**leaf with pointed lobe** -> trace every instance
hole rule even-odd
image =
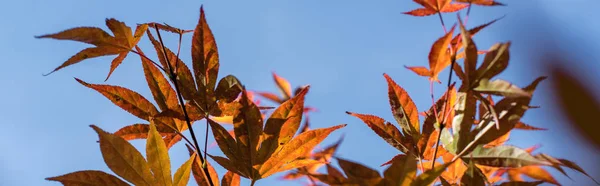
[[[176,133],[172,133],[167,135],[166,135],[163,139],[167,147],[167,149],[169,149],[177,143],[182,140],[183,137],[180,135]]]
[[[341,168],[344,172],[348,178],[349,181],[358,183],[362,183],[362,185],[370,185],[374,183],[378,183],[382,178],[378,171],[374,170],[359,163],[354,162],[344,159],[340,158],[336,158],[338,161],[338,163]]]
[[[191,49],[194,73],[198,87],[205,87],[208,94],[212,96],[212,93],[215,89],[216,82],[219,69],[219,59],[218,50],[214,36],[207,22],[203,7],[200,7],[200,17],[194,31],[192,39],[192,51]]]
[[[440,176],[448,167],[456,162],[455,160],[455,162],[451,162],[443,164],[439,166],[435,166],[433,169],[429,169],[427,170],[423,173],[417,176],[414,180],[411,185],[414,186],[418,186],[429,185],[434,182],[438,177],[441,178]],[[431,166],[426,166],[429,167]]]
[[[155,39],[149,30],[147,30],[147,35],[149,39],[153,45],[155,49],[156,53],[163,68],[167,70],[169,66],[177,69],[172,69],[176,73],[178,85],[180,89],[182,95],[185,100],[192,100],[204,106],[204,99],[201,99],[197,89],[194,83],[194,79],[190,70],[188,67],[181,59],[177,58],[177,55],[171,51],[168,47],[163,48],[159,41]],[[173,83],[173,78],[168,79]],[[166,64],[168,60],[170,64]],[[166,52],[166,57],[164,56]]]
[[[274,72],[272,72],[273,78],[277,85],[281,94],[283,95],[284,100],[288,99],[292,97],[292,90],[291,85],[288,80],[278,75]]]
[[[237,147],[237,144],[235,138],[230,135],[228,131],[219,124],[210,119],[209,118],[208,122],[213,132],[213,133],[215,140],[219,146],[220,150],[221,149],[228,159],[232,160],[234,163],[239,162],[241,157],[239,157],[240,153]],[[238,166],[240,165],[235,165]]]
[[[354,116],[360,119],[370,128],[378,135],[390,145],[404,153],[408,152],[412,150],[412,144],[408,143],[411,142],[404,136],[402,134],[395,126],[381,118],[373,115],[360,114],[346,111],[346,113],[350,115]]]
[[[505,5],[494,0],[454,0],[457,2],[469,3],[472,4],[484,6],[503,6]]]
[[[78,82],[87,87],[93,89],[97,91],[103,95],[116,105],[139,118],[144,120],[148,120],[150,116],[152,116],[158,113],[158,110],[154,106],[154,105],[138,93],[126,88],[118,86],[107,85],[93,84],[87,83],[77,78],[75,78]]]
[[[476,70],[476,74],[477,79],[490,79],[504,71],[507,67],[509,63],[510,56],[509,52],[509,48],[512,42],[507,42],[505,43],[498,43],[494,45],[489,49],[484,58],[483,62],[480,67]]]
[[[106,165],[116,174],[128,181],[136,185],[150,185],[154,182],[154,178],[151,172],[148,164],[140,152],[132,145],[122,138],[110,133],[106,132],[94,125],[89,125],[95,130],[99,137],[100,148]]]
[[[263,119],[259,110],[255,104],[250,100],[248,99],[246,91],[242,91],[242,97],[240,101],[242,107],[235,112],[234,117],[234,128],[235,138],[237,142],[237,147],[240,154],[241,160],[250,164],[253,165],[258,162],[258,157],[256,157],[258,149],[260,135],[263,133]]]
[[[519,87],[507,81],[499,79],[494,80],[490,81],[489,79],[482,79],[480,80],[479,81],[479,85],[472,90],[482,93],[489,94],[490,94],[508,97],[531,97],[531,94],[530,94]]]
[[[265,125],[264,132],[265,138],[262,143],[259,153],[259,161],[264,161],[274,152],[292,139],[299,129],[303,114],[304,102],[305,96],[310,87],[307,87],[297,95],[281,104],[271,115],[267,120]]]
[[[530,125],[527,124],[522,122],[518,122],[515,126],[514,128],[516,129],[527,130],[547,130],[549,129],[537,127]]]
[[[441,83],[441,82],[438,78],[438,74],[449,65],[451,61],[449,52],[448,47],[452,38],[452,34],[455,27],[452,27],[450,31],[446,34],[435,41],[430,50],[428,58],[429,62],[429,70],[425,67],[404,67],[414,72],[421,76],[429,77],[429,80]]]
[[[215,91],[216,97],[217,100],[222,101],[229,103],[235,100],[239,95],[242,91],[242,85],[240,81],[234,76],[233,75],[229,75],[224,77],[219,81],[219,82]]]
[[[318,144],[322,142],[328,135],[334,131],[346,126],[346,124],[343,124],[330,127],[311,130],[300,134],[294,138],[290,140],[287,144],[282,147],[281,150],[274,154],[261,165],[259,171],[261,178],[269,177],[268,176],[277,172],[287,171],[279,168],[280,167],[287,162],[294,160],[306,153],[304,152],[310,151]]]
[[[472,161],[468,163],[468,168],[465,172],[460,180],[462,186],[463,185],[468,185],[481,186],[486,185],[487,180],[485,176],[481,170],[480,170]]]
[[[193,154],[192,156],[178,168],[173,177],[173,185],[176,186],[185,186],[188,184],[191,170],[192,168],[192,164],[194,161],[197,155],[198,154]]]
[[[199,186],[210,186],[208,179],[203,169],[202,168],[202,164],[199,156],[196,156],[193,162],[192,163],[192,174],[198,185]],[[206,160],[205,160],[206,165],[214,186],[219,186],[218,176],[216,171],[212,165]],[[190,146],[186,144],[186,146],[190,156],[194,156],[195,152]]]
[[[384,76],[387,82],[388,86],[388,93],[389,101],[393,115],[403,131],[404,135],[409,136],[416,140],[420,137],[419,133],[420,129],[420,125],[418,115],[418,111],[415,104],[410,97],[406,91],[395,82],[391,78],[391,77],[384,73]]]
[[[277,103],[281,103],[284,101],[282,100],[275,94],[268,92],[258,92],[258,96],[259,95],[262,97],[270,100]]]
[[[183,34],[191,32],[193,32],[193,30],[186,30],[178,28],[176,28],[167,24],[163,24],[154,22],[145,23],[151,27],[155,27],[161,30],[162,30],[178,34]]]
[[[61,183],[66,186],[105,186],[109,185],[114,186],[129,186],[129,184],[114,176],[110,174],[101,171],[93,170],[84,170],[82,171],[78,171],[63,175],[59,176],[46,178],[46,180],[53,181],[57,181]]]
[[[146,145],[146,154],[149,165],[154,175],[155,181],[161,185],[168,186],[172,185],[170,157],[169,156],[167,147],[162,137],[158,132],[154,122],[149,125],[150,131],[149,129]]]
[[[504,16],[501,17],[496,19],[495,19],[487,23],[480,25],[468,30],[469,35],[472,37],[480,31],[490,25],[503,18]],[[459,33],[458,35],[453,38],[450,45],[453,50],[454,51],[458,51],[463,47],[462,42],[458,42],[461,41],[462,41],[462,34]]]
[[[478,50],[476,45],[473,41],[470,34],[467,32],[461,19],[459,15],[457,13],[457,15],[459,22],[460,31],[461,35],[462,43],[465,48],[464,69],[465,76],[466,78],[464,83],[467,87],[471,87],[473,83],[477,81],[476,76],[476,68],[478,60],[478,56],[477,52]]]
[[[451,12],[455,12],[465,8],[469,5],[466,4],[452,3],[451,4],[452,0],[436,0],[432,1],[426,0],[412,0],[422,6],[423,6],[423,8],[419,8],[408,12],[404,12],[404,14],[406,14],[414,16],[429,16],[438,13],[445,12],[443,13]]]
[[[140,57],[141,59],[144,72],[147,83],[156,102],[161,110],[172,109],[179,109],[179,105],[177,96],[175,90],[171,86],[168,80],[164,76],[160,70],[150,61],[144,57]],[[139,47],[136,46],[136,50],[141,54],[144,54]]]
[[[223,177],[221,182],[221,186],[239,186],[240,184],[240,176],[230,171],[227,171],[225,175]]]
[[[413,155],[400,155],[393,158],[391,164],[384,172],[384,177],[387,181],[393,185],[410,185],[415,177],[417,172],[417,162]]]
[[[466,160],[475,162],[476,164],[494,167],[507,167],[516,168],[531,165],[552,165],[547,161],[543,161],[534,157],[524,150],[513,146],[505,145],[489,148],[485,148],[480,146],[476,148],[469,154],[461,157]]]
[[[114,135],[118,136],[126,140],[142,139],[146,139],[148,135],[149,129],[149,125],[147,124],[133,124],[121,128],[114,133]],[[161,126],[157,126],[157,129],[162,136],[172,133],[171,129],[167,127]]]

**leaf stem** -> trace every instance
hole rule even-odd
[[[176,75],[173,68],[171,68],[171,64],[167,56],[166,49],[158,28],[159,27],[155,27],[157,34],[158,37],[162,47],[163,55],[166,60],[166,61],[170,75],[170,77],[173,82],[177,95],[179,101],[186,121],[187,126],[191,136],[194,143],[194,147],[196,148],[196,152],[200,153],[201,152],[194,132],[192,127],[191,124],[190,118],[185,107],[185,104],[180,90],[177,81]],[[203,166],[203,170],[209,183],[209,185],[213,186],[213,183],[208,170],[206,166]],[[206,159],[201,156],[199,156],[201,161],[204,165]],[[177,63],[177,61],[179,59],[175,59]]]

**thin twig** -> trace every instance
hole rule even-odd
[[[435,161],[437,154],[440,141],[441,137],[442,131],[445,127],[445,119],[446,115],[444,113],[442,120],[443,123],[438,123],[440,124],[439,128],[439,132],[437,137],[435,149],[434,150],[433,161]],[[451,90],[450,89],[451,83],[452,78],[453,68],[450,68],[450,72],[448,78],[447,87],[447,91]],[[445,97],[445,103],[443,108],[443,112],[446,112],[447,108],[447,107],[449,104],[449,93],[447,93]],[[453,67],[456,62],[456,58],[455,57],[451,57],[451,67]],[[432,164],[432,169],[434,168]]]
[[[195,135],[192,127],[191,124],[190,118],[185,107],[185,104],[180,90],[177,81],[176,75],[174,72],[173,68],[171,68],[171,64],[167,56],[166,49],[162,40],[159,29],[155,27],[157,34],[163,50],[163,54],[169,69],[170,77],[173,82],[178,98],[179,101],[181,105],[188,129],[189,130],[196,149],[196,152],[201,152]],[[209,184],[209,185],[213,186],[213,183],[208,170],[206,166],[203,166],[203,170],[208,180]],[[205,164],[205,160],[206,159],[201,156],[199,156],[202,163]],[[175,59],[177,63],[179,59]]]

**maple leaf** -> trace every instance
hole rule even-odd
[[[264,98],[274,102],[280,104],[288,100],[292,97],[297,95],[300,91],[306,87],[307,86],[300,86],[296,88],[294,92],[292,92],[292,88],[291,85],[288,80],[283,77],[280,76],[274,72],[272,72],[273,79],[275,82],[281,95],[281,97],[276,94],[269,92],[258,92],[257,94]],[[307,113],[312,111],[316,111],[316,109],[312,107],[308,106],[306,106],[304,112]]]
[[[86,59],[104,56],[115,55],[119,55],[111,62],[110,70],[105,80],[108,80],[113,71],[120,65],[134,46],[136,46],[146,30],[148,26],[145,24],[138,25],[133,35],[130,27],[119,21],[113,18],[105,20],[107,26],[115,36],[112,36],[100,28],[96,27],[78,27],[65,30],[57,33],[38,36],[34,38],[49,38],[61,40],[69,40],[81,42],[96,46],[94,47],[86,48],[77,53],[51,72],[44,75],[48,75],[61,69],[80,62]]]
[[[235,138],[231,135],[220,125],[209,119],[209,123],[219,147],[227,157],[214,156],[210,154],[210,157],[226,169],[243,177],[251,179],[253,182],[269,176],[275,173],[312,165],[322,162],[309,159],[301,159],[301,157],[311,150],[332,132],[345,126],[345,124],[331,127],[311,130],[295,135],[299,127],[302,117],[304,105],[304,97],[310,87],[308,85],[295,96],[282,104],[275,110],[267,120],[263,130],[263,119],[259,110],[255,104],[248,99],[246,91],[242,91],[241,107],[235,111],[234,118],[234,128]]]
[[[99,142],[104,161],[109,168],[117,175],[127,181],[135,185],[149,185],[180,186],[187,185],[193,161],[197,154],[194,154],[176,170],[174,176],[171,176],[171,169],[170,160],[166,144],[159,133],[154,122],[151,122],[150,129],[147,134],[146,151],[147,161],[136,148],[124,139],[116,135],[106,132],[94,125],[90,125],[97,133],[100,139]],[[79,171],[60,176],[47,178],[47,180],[60,182],[64,185],[77,185],[86,183],[96,185],[96,184],[107,185],[130,185],[117,177],[101,171],[89,170]]]
[[[452,3],[452,0],[412,0],[422,6],[424,8],[419,8],[408,12],[404,12],[404,14],[406,14],[414,16],[429,16],[434,14],[443,12],[446,13],[451,12],[455,12],[465,8],[469,5],[465,4],[455,3]]]
[[[450,57],[451,55],[448,47],[451,41],[453,31],[454,31],[455,27],[453,26],[450,31],[440,38],[434,42],[429,53],[429,70],[425,67],[420,66],[414,67],[410,67],[406,66],[404,67],[412,71],[421,76],[429,77],[429,81],[435,81],[441,84],[441,82],[438,78],[438,74],[445,68],[450,64]]]
[[[309,152],[306,156],[301,158],[311,159],[325,163],[314,164],[309,166],[298,168],[295,172],[291,172],[283,176],[282,179],[287,180],[291,180],[298,179],[305,176],[312,182],[314,182],[314,178],[310,174],[317,174],[317,170],[321,167],[327,164],[333,156],[339,146],[343,140],[343,136],[335,143],[319,151],[315,152]],[[304,132],[309,131],[307,123],[306,123],[301,131]]]
[[[457,2],[467,3],[472,4],[484,6],[504,6],[504,4],[498,2],[493,0],[454,0]]]

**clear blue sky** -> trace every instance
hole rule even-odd
[[[105,29],[104,18],[114,17],[131,25],[148,21],[164,22],[177,27],[193,29],[198,19],[200,5],[204,3],[208,21],[216,37],[221,59],[220,77],[233,73],[251,90],[276,91],[270,72],[275,71],[289,80],[294,85],[312,84],[306,103],[321,110],[311,116],[314,127],[325,127],[347,122],[347,127],[332,134],[322,145],[332,144],[344,133],[346,137],[337,155],[381,170],[378,166],[398,153],[356,118],[346,115],[344,111],[375,114],[393,122],[386,96],[386,83],[381,73],[387,73],[410,93],[420,110],[427,109],[430,103],[427,79],[408,71],[403,66],[427,65],[427,56],[432,42],[443,34],[436,16],[421,18],[400,14],[419,6],[408,0],[354,1],[319,1],[315,0],[293,1],[161,1],[155,0],[133,1],[20,0],[4,2],[0,10],[2,25],[0,32],[0,49],[4,68],[0,76],[1,91],[0,124],[3,133],[0,137],[0,185],[60,185],[44,178],[87,169],[110,171],[104,163],[96,141],[98,137],[88,125],[95,124],[108,131],[114,132],[121,127],[141,121],[113,104],[98,93],[77,83],[72,77],[77,77],[91,83],[104,83],[111,57],[92,59],[64,69],[46,77],[42,77],[87,45],[66,41],[34,39],[34,35],[51,33],[78,26],[97,26]],[[474,7],[467,27],[481,24],[506,14],[505,18],[479,33],[474,39],[480,49],[486,49],[496,42],[512,41],[510,67],[500,76],[519,85],[526,85],[538,76],[547,75],[534,60],[535,44],[552,39],[561,48],[575,50],[579,61],[571,65],[590,80],[598,79],[599,59],[600,23],[595,18],[595,7],[600,6],[600,1],[585,0],[505,1],[509,6],[489,8]],[[573,160],[596,178],[600,180],[598,150],[587,144],[570,129],[564,127],[565,118],[555,112],[555,103],[550,95],[543,93],[551,87],[549,81],[541,84],[532,103],[543,107],[528,112],[522,120],[532,125],[551,129],[547,131],[513,133],[510,143],[522,147],[543,143],[539,152]],[[131,54],[106,83],[126,86],[151,99],[138,57]],[[563,185],[588,185],[593,182],[576,172],[568,170],[574,182],[552,171]],[[181,165],[187,156],[187,149],[180,143],[171,150],[173,165]],[[298,181],[278,183],[279,175],[260,181],[256,185],[300,185]],[[190,63],[189,50],[191,35],[186,35],[181,59]],[[152,49],[145,37],[140,45],[148,54]],[[445,14],[447,25],[455,23],[455,14]],[[167,37],[171,47],[176,47],[175,37]],[[560,37],[549,37],[548,30],[560,33]],[[436,98],[441,94],[442,86],[436,87]],[[144,141],[139,140],[132,143],[141,148]],[[600,90],[600,86],[595,82],[593,89]],[[224,174],[224,169],[218,169],[220,177]],[[448,69],[440,76],[447,77]],[[216,148],[208,152],[218,153]]]

